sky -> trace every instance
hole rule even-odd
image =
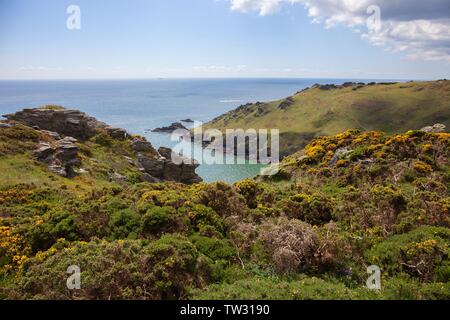
[[[136,78],[249,77],[272,77],[382,79],[435,79],[450,78],[450,0],[174,0],[0,0],[0,79],[113,79]]]

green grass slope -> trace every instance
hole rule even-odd
[[[206,124],[205,129],[212,128],[223,130],[228,128],[233,129],[240,128],[244,129],[255,128],[279,129],[281,133],[280,149],[283,155],[291,154],[307,144],[314,137],[325,135],[332,135],[349,129],[372,130],[379,130],[389,133],[398,133],[413,129],[419,129],[425,126],[440,123],[450,126],[450,81],[443,80],[432,82],[420,82],[372,84],[365,85],[357,84],[351,84],[336,87],[316,86],[298,93],[286,99],[265,103],[247,104],[225,114]]]

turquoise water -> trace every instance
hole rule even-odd
[[[0,113],[4,114],[17,111],[25,107],[34,107],[46,104],[56,104],[81,110],[109,124],[127,129],[129,132],[146,136],[156,148],[163,146],[172,147],[177,143],[170,140],[170,135],[149,133],[145,130],[170,124],[181,119],[190,118],[196,121],[205,122],[246,102],[267,101],[283,98],[315,83],[325,84],[330,83],[338,84],[347,81],[359,81],[354,79],[228,79],[155,79],[148,80],[42,81],[0,81]],[[261,166],[257,164],[237,165],[210,165],[202,164],[196,171],[206,181],[220,181],[233,182],[248,177],[253,177],[260,172]],[[194,156],[200,158],[199,153]]]

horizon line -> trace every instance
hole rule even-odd
[[[407,81],[429,81],[448,80],[444,78],[411,78],[381,77],[379,78],[375,77],[371,78],[365,77],[286,77],[268,76],[254,77],[248,76],[250,77],[144,77],[104,78],[51,78],[47,79],[43,78],[0,78],[0,81],[128,81],[143,80],[141,81],[150,80],[225,80],[266,79],[298,80],[302,79],[307,80],[307,79],[330,80],[377,80],[381,81],[386,80],[395,80],[400,82]]]

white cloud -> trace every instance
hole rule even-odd
[[[287,3],[292,4],[304,2],[303,0],[231,0],[231,9],[237,11],[247,12],[254,11],[258,11],[261,16],[265,16],[270,15],[276,13],[280,10],[282,5]]]
[[[262,16],[274,14],[281,10],[284,5],[291,4],[301,4],[308,10],[308,14],[314,23],[322,23],[327,29],[340,25],[344,25],[359,33],[372,44],[386,46],[388,50],[404,52],[410,58],[417,59],[450,61],[450,0],[429,0],[425,1],[399,0],[230,0],[232,10],[244,12],[256,11]],[[368,12],[368,8],[373,5],[379,6],[381,15],[381,25],[376,30],[367,28],[367,19],[373,19],[373,11]]]

